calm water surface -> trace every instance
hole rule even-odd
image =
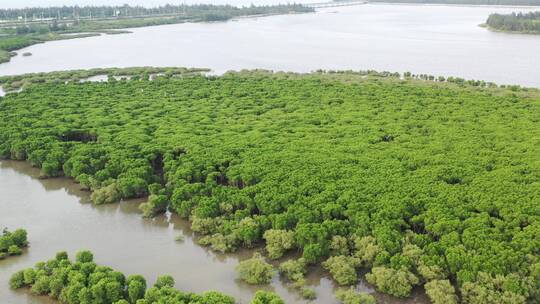
[[[17,56],[9,63],[0,65],[0,75],[100,67],[166,66],[208,67],[219,73],[232,69],[259,68],[303,72],[319,69],[383,70],[463,77],[469,79],[479,79],[505,84],[517,84],[540,87],[540,35],[527,35],[496,33],[479,27],[491,12],[508,13],[514,11],[529,11],[535,8],[461,6],[368,4],[360,6],[325,9],[313,14],[291,15],[243,19],[221,23],[178,24],[134,29],[132,34],[94,37],[90,38],[51,42],[33,46],[19,52],[31,52],[34,56],[27,57]]]
[[[6,226],[12,230],[21,227],[28,229],[30,246],[23,255],[0,260],[0,303],[19,304],[43,304],[56,303],[44,297],[33,296],[23,291],[13,291],[8,288],[8,280],[12,273],[53,257],[56,252],[66,250],[72,256],[81,249],[88,249],[94,252],[97,263],[112,267],[127,274],[143,274],[151,285],[160,274],[171,274],[175,279],[177,288],[184,291],[201,292],[209,290],[216,290],[232,295],[242,303],[249,303],[256,289],[239,281],[234,269],[238,262],[251,256],[253,252],[248,250],[233,254],[224,255],[211,252],[197,245],[187,223],[174,216],[161,216],[152,220],[142,218],[137,208],[140,202],[134,201],[95,207],[90,204],[87,192],[80,191],[78,186],[70,180],[62,178],[38,180],[39,171],[25,162],[1,161],[0,166],[0,226]],[[319,297],[311,303],[329,304],[336,303],[333,295],[334,283],[319,269],[313,269],[308,278],[309,283],[316,291]],[[276,275],[270,286],[261,288],[277,292],[289,303],[306,303]],[[427,303],[425,297],[418,292],[411,300],[401,301],[378,295],[382,303],[402,304],[409,303]],[[361,282],[357,289],[372,292],[370,288]],[[186,239],[182,242],[174,241],[177,235],[184,235]]]

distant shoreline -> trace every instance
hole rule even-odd
[[[91,14],[81,16],[75,13],[75,9],[73,6],[73,15],[59,15],[55,18],[23,20],[20,15],[30,15],[35,8],[20,9],[15,13],[11,13],[11,18],[7,18],[0,22],[0,64],[8,62],[22,49],[33,45],[51,41],[91,37],[103,34],[114,34],[131,33],[125,29],[191,22],[222,22],[244,17],[249,17],[253,18],[286,14],[295,14],[315,12],[315,9],[308,6],[292,4],[290,5],[282,5],[247,7],[239,7],[220,5],[205,5],[181,6],[173,7],[174,12],[166,14],[150,13],[146,15],[129,15],[113,17],[97,17]],[[92,10],[91,6],[77,9],[84,10]],[[106,7],[110,9],[116,9],[116,7]]]
[[[508,8],[529,8],[540,9],[540,5],[506,5],[484,4],[467,4],[445,3],[435,3],[413,2],[389,2],[377,1],[375,2],[368,2],[368,4],[383,5],[399,5],[422,6],[444,6],[467,7],[485,7]]]

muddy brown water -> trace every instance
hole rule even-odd
[[[57,303],[45,297],[35,296],[26,291],[13,291],[8,288],[9,277],[15,271],[32,266],[37,262],[52,258],[56,252],[66,250],[72,257],[78,250],[87,249],[93,251],[97,263],[112,267],[127,274],[143,274],[152,285],[158,275],[169,274],[175,278],[177,288],[184,291],[199,292],[215,290],[234,296],[241,303],[248,303],[257,289],[276,291],[289,303],[306,303],[291,286],[276,275],[270,285],[261,287],[250,286],[238,280],[234,267],[242,260],[250,257],[254,250],[242,250],[233,254],[218,254],[196,244],[196,237],[190,229],[188,222],[170,214],[151,219],[142,218],[138,209],[141,200],[125,201],[111,205],[93,206],[89,201],[89,193],[80,190],[78,185],[68,178],[39,179],[39,170],[25,162],[11,161],[1,161],[0,166],[0,226],[11,229],[24,228],[28,231],[30,246],[23,255],[0,260],[0,303],[19,304],[30,304]],[[334,297],[335,285],[323,270],[316,268],[310,270],[308,284],[316,290],[318,298],[310,303],[330,304],[337,303]],[[419,289],[410,299],[400,300],[375,293],[381,303],[399,304],[418,303],[430,303]],[[358,290],[375,292],[362,281],[357,286]],[[184,236],[184,242],[174,241],[179,234]]]

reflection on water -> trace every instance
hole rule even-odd
[[[153,219],[142,219],[137,208],[142,200],[135,200],[95,207],[89,201],[89,192],[81,191],[78,185],[65,178],[39,179],[39,170],[24,162],[2,161],[0,165],[0,226],[6,226],[10,229],[25,228],[29,234],[30,247],[25,254],[0,261],[0,297],[3,303],[17,304],[28,303],[53,303],[49,298],[32,296],[25,292],[8,290],[8,282],[10,274],[20,269],[32,266],[37,262],[51,258],[58,251],[66,250],[73,256],[77,250],[88,249],[94,252],[97,263],[110,266],[127,274],[143,274],[152,283],[160,274],[171,274],[175,279],[177,288],[185,291],[200,292],[208,290],[216,290],[232,295],[241,303],[248,303],[257,288],[238,281],[234,268],[238,262],[251,256],[253,250],[243,250],[234,254],[217,254],[197,245],[196,239],[187,222],[170,213]],[[309,273],[308,282],[316,290],[318,297],[313,303],[336,303],[333,294],[334,284],[319,267]],[[277,292],[289,303],[303,303],[297,292],[276,276],[271,285],[261,288]],[[428,303],[418,291],[414,298],[406,301],[395,300],[388,297],[380,297],[381,303]],[[373,291],[361,282],[358,286],[359,290]],[[181,243],[174,240],[179,235],[183,235],[185,240]]]

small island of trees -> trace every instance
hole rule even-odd
[[[30,268],[16,272],[11,276],[9,284],[12,289],[28,288],[32,294],[48,296],[61,302],[67,304],[99,303],[104,304],[210,304],[236,304],[233,297],[214,291],[210,291],[199,294],[180,291],[174,288],[175,283],[173,278],[168,275],[158,277],[154,285],[148,288],[146,279],[140,275],[131,275],[126,277],[124,274],[109,267],[96,264],[93,259],[93,253],[89,251],[81,251],[76,254],[76,261],[71,261],[66,252],[58,252],[55,258],[44,262],[37,263],[34,268]],[[284,304],[280,297],[270,292],[258,291],[251,303],[255,304]]]
[[[492,14],[487,18],[486,26],[490,29],[498,31],[511,32],[517,33],[532,34],[540,34],[540,11],[536,12],[522,13],[500,14]]]
[[[18,255],[22,254],[24,248],[28,246],[27,234],[26,230],[22,229],[18,229],[12,232],[11,232],[6,228],[4,228],[0,237],[0,259],[3,259],[9,256]]]

